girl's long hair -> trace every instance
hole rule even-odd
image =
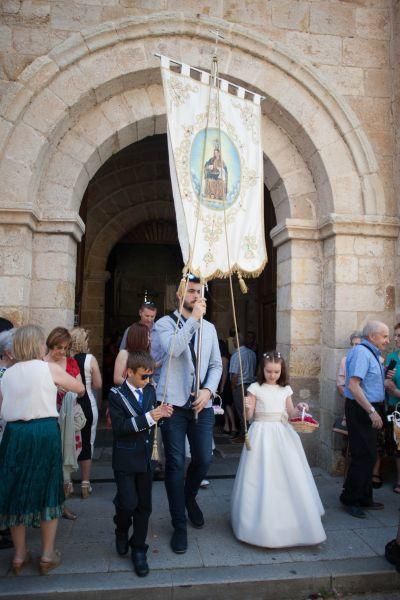
[[[278,385],[284,387],[288,384],[288,379],[285,361],[284,360],[279,352],[273,351],[269,351],[264,353],[259,365],[257,376],[257,382],[261,385],[265,383],[264,368],[267,362],[276,363],[281,364],[281,373],[279,378],[277,382]]]

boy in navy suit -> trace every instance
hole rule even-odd
[[[148,529],[148,523],[152,508],[151,499],[152,478],[151,459],[155,423],[161,418],[170,417],[173,411],[172,406],[164,404],[157,407],[154,387],[148,384],[154,370],[155,364],[149,353],[137,352],[128,355],[127,370],[127,378],[121,386],[112,388],[109,395],[109,407],[113,433],[113,446],[112,465],[117,488],[117,493],[114,500],[116,513],[114,517],[116,540],[116,550],[119,555],[126,555],[130,545],[135,572],[139,576],[146,576],[149,571],[146,556],[148,547],[145,543]],[[133,534],[129,540],[129,529],[133,524]]]

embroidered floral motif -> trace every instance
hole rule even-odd
[[[197,93],[199,89],[197,85],[189,83],[189,79],[187,83],[183,83],[181,76],[180,78],[176,77],[171,71],[170,73],[169,86],[171,102],[176,106],[182,106],[186,102],[189,97],[189,93]]]
[[[243,249],[244,248],[245,253],[245,257],[251,259],[256,257],[257,244],[257,240],[255,236],[248,235],[243,238],[242,245]]]
[[[240,113],[242,121],[246,129],[251,133],[254,143],[258,143],[258,127],[257,118],[252,105],[250,104],[246,104],[232,103],[234,107],[238,109]]]

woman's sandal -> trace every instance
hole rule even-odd
[[[63,507],[62,518],[63,518],[67,520],[75,520],[78,518],[76,514],[71,511],[65,506]]]
[[[92,488],[90,482],[91,481],[83,480],[81,483],[81,495],[83,499],[88,498],[92,492]]]
[[[382,479],[380,475],[372,475],[372,487],[375,489],[379,489],[382,485]]]
[[[32,559],[30,552],[27,549],[24,559],[13,559],[11,565],[11,570],[13,574],[17,576],[20,575],[21,571],[22,571],[23,567],[30,563]]]
[[[40,575],[46,575],[52,570],[56,568],[60,565],[61,561],[61,553],[57,550],[55,550],[53,555],[51,559],[47,560],[43,560],[43,557],[40,558],[39,567],[39,571]]]
[[[394,493],[399,494],[400,494],[400,483],[396,483],[393,487],[393,489],[392,487]]]

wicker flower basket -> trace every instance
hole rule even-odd
[[[391,419],[391,420],[393,424],[393,437],[395,442],[397,446],[398,451],[400,451],[400,403],[398,403],[395,408],[395,409],[392,414]]]
[[[224,410],[222,407],[222,399],[218,394],[214,394],[213,404],[212,407],[215,415],[222,415],[224,414]]]
[[[319,423],[313,419],[310,415],[306,413],[303,407],[301,418],[290,419],[289,421],[290,425],[294,428],[296,432],[301,433],[312,433],[319,428]]]

